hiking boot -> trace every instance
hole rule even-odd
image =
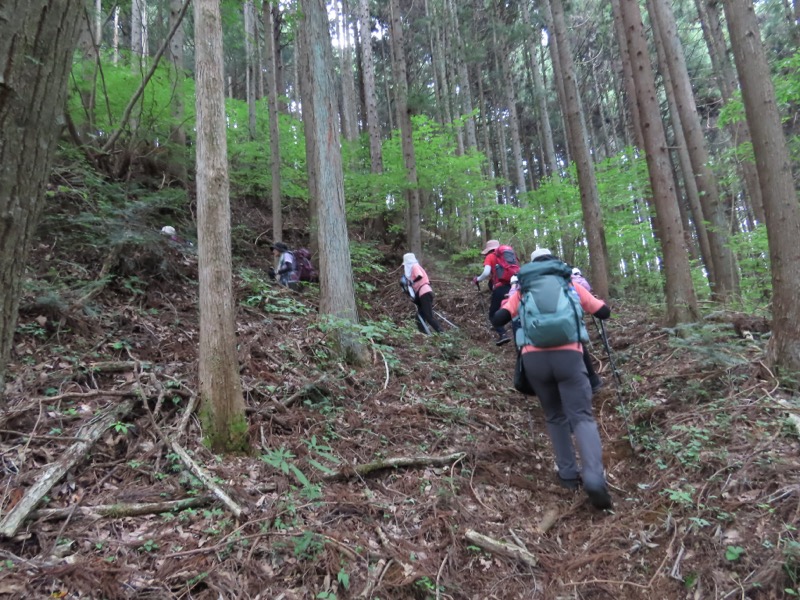
[[[581,477],[571,478],[563,478],[559,475],[557,475],[558,482],[561,487],[570,490],[576,490],[580,487],[581,481]]]
[[[507,334],[502,336],[495,342],[496,346],[502,346],[506,344],[511,341],[511,339]]]
[[[613,504],[610,495],[606,486],[592,489],[586,489],[586,492],[589,498],[590,503],[596,508],[603,510],[612,508]]]
[[[596,374],[594,374],[588,378],[591,386],[591,390],[593,394],[603,387],[604,384],[601,378]]]

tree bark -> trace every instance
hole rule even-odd
[[[655,88],[655,82],[646,43],[640,8],[637,0],[621,0],[620,13],[631,63],[637,101],[640,115],[648,169],[659,226],[659,236],[662,248],[665,278],[666,322],[670,325],[697,320],[699,314],[684,237],[683,229],[677,204],[677,197],[670,169],[668,150]]]
[[[596,293],[603,298],[608,298],[609,288],[608,254],[594,166],[589,150],[584,117],[579,96],[572,53],[567,33],[562,0],[550,0],[555,38],[562,70],[565,103],[562,110],[567,120],[571,152],[577,168],[583,216],[590,256],[592,281]]]
[[[372,50],[371,24],[368,0],[358,0],[360,30],[359,37],[361,52],[361,64],[366,110],[367,127],[369,138],[371,173],[375,174],[381,173],[383,169],[380,127],[377,106],[377,97],[375,79],[375,68]]]
[[[355,81],[353,69],[353,59],[351,49],[351,35],[350,18],[347,0],[341,0],[341,11],[338,18],[340,46],[340,65],[342,92],[341,116],[342,120],[342,133],[345,140],[352,141],[358,137],[358,119],[357,100],[355,90]]]
[[[772,306],[772,335],[767,345],[767,358],[770,364],[792,371],[800,371],[800,304],[797,300],[797,291],[800,287],[800,244],[796,243],[800,227],[800,209],[792,175],[792,167],[777,105],[769,68],[752,0],[725,0],[723,4],[748,123],[750,128],[764,205],[771,263],[773,301]]]
[[[402,147],[407,183],[406,195],[407,203],[406,219],[407,223],[407,242],[410,252],[415,253],[418,258],[422,255],[420,197],[411,118],[408,106],[408,88],[402,19],[398,0],[390,0],[390,34],[393,53],[392,60],[393,74],[395,86],[395,99],[402,140]]]
[[[712,65],[724,103],[729,102],[738,88],[735,69],[730,61],[720,18],[718,0],[696,0],[699,18],[708,49]],[[762,196],[756,166],[747,156],[746,158],[736,160],[744,178],[746,193],[757,222],[764,223],[765,219]],[[738,121],[728,125],[734,148],[741,145],[750,145],[751,141],[748,125],[745,121]]]
[[[670,71],[666,66],[666,59],[659,28],[653,27],[654,43],[658,56],[667,102],[675,140],[676,151],[683,177],[684,189],[691,214],[703,264],[711,281],[716,279],[713,260],[696,180],[693,173],[691,160],[688,151],[680,114],[675,97],[675,89],[672,83]],[[653,0],[647,0],[648,11],[651,7]]]
[[[195,0],[196,115],[197,141],[196,159],[198,219],[200,336],[199,343],[199,385],[201,408],[207,438],[214,451],[238,451],[246,449],[247,430],[236,349],[235,305],[232,290],[232,255],[230,231],[231,216],[230,212],[223,63],[222,27],[219,0]]]
[[[256,140],[257,136],[256,93],[256,87],[257,83],[256,70],[257,60],[255,48],[257,43],[257,32],[255,11],[253,0],[245,0],[243,7],[246,72],[246,95],[248,107],[248,130],[250,141]]]
[[[633,134],[634,142],[637,148],[643,149],[644,145],[641,122],[634,84],[630,57],[628,51],[624,27],[621,17],[620,10],[620,0],[611,0],[611,4],[623,73],[622,75],[630,118],[630,127]]]
[[[521,205],[521,196],[527,193],[527,183],[525,178],[519,127],[519,118],[517,113],[515,88],[512,74],[508,65],[508,59],[498,60],[503,83],[503,89],[508,116],[509,133],[511,138],[511,147],[513,160],[515,188],[513,198],[517,206]],[[499,45],[493,28],[494,43],[496,55],[509,56],[509,50],[505,44]]]
[[[169,42],[168,53],[168,58],[173,67],[176,91],[171,104],[174,123],[171,133],[170,140],[173,145],[171,152],[171,170],[184,186],[188,184],[188,176],[186,162],[186,134],[183,126],[184,114],[184,88],[183,84],[185,79],[184,68],[184,49],[185,35],[182,23],[183,15],[183,0],[170,0],[169,30],[176,30]]]
[[[44,200],[44,187],[62,124],[66,87],[83,12],[81,0],[62,0],[58,2],[42,0],[9,0],[0,4],[0,64],[4,65],[0,80],[0,404],[2,402],[6,369],[10,357],[26,260]]]
[[[342,160],[336,109],[336,88],[333,78],[333,58],[325,0],[301,0],[302,16],[299,23],[301,54],[301,90],[305,128],[306,152],[310,191],[316,198],[320,263],[320,314],[332,319],[331,324],[339,347],[345,359],[354,363],[361,363],[364,358],[364,350],[357,336],[348,325],[358,323],[345,209]]]
[[[541,72],[537,60],[538,54],[537,49],[540,44],[541,32],[539,27],[533,28],[528,7],[527,1],[522,1],[522,11],[523,21],[531,32],[529,47],[530,69],[533,81],[535,100],[537,105],[542,133],[542,142],[546,171],[543,175],[553,176],[558,174],[558,170],[552,128],[550,123],[546,92]]]
[[[705,219],[710,225],[707,231],[715,278],[710,280],[713,298],[723,302],[733,301],[740,297],[740,280],[737,262],[729,243],[729,231],[715,176],[710,167],[710,161],[693,93],[683,50],[677,35],[677,29],[673,12],[665,0],[651,0],[654,14],[650,18],[659,30],[663,47],[675,94],[675,98],[689,153]]]
[[[270,154],[271,176],[271,206],[273,229],[273,242],[283,241],[282,197],[281,192],[281,166],[280,133],[279,123],[280,119],[279,92],[277,78],[277,51],[274,32],[275,28],[273,13],[269,2],[265,0],[263,6],[263,14],[265,37],[265,60],[267,68],[267,89],[269,109]]]

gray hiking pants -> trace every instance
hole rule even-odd
[[[580,473],[586,490],[605,489],[606,485],[603,469],[601,441],[591,405],[592,392],[581,352],[571,350],[530,351],[522,355],[525,375],[540,401],[556,459],[559,475],[562,479],[576,479]],[[578,469],[572,438],[573,432],[580,455],[582,470]]]

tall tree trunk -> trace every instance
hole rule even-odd
[[[562,119],[562,126],[565,140],[570,139],[569,124],[563,111],[567,103],[566,101],[563,80],[563,73],[558,46],[559,41],[555,35],[550,35],[554,29],[552,12],[550,0],[543,0],[540,4],[543,10],[548,34],[548,46],[549,54],[552,66],[554,85],[557,95],[560,112]],[[569,144],[565,144],[567,151],[567,158],[564,165],[565,169],[571,162]]]
[[[353,66],[353,59],[351,49],[351,35],[350,18],[347,0],[342,0],[342,9],[338,19],[340,46],[340,66],[343,102],[342,107],[342,130],[344,138],[348,141],[354,141],[358,136],[357,100],[355,90],[355,82]]]
[[[406,192],[407,204],[407,240],[409,251],[422,256],[421,232],[420,193],[419,188],[411,119],[408,107],[408,91],[407,74],[404,45],[403,27],[398,0],[390,0],[391,17],[390,22],[390,34],[393,53],[393,73],[396,93],[395,98],[402,139],[403,155],[408,187]]]
[[[773,301],[772,306],[772,335],[767,346],[768,363],[793,371],[800,371],[800,304],[797,300],[797,292],[800,288],[800,244],[796,241],[800,227],[800,209],[792,175],[792,165],[782,127],[765,50],[763,46],[753,3],[748,0],[724,0],[723,4],[748,122],[750,129],[764,204],[771,264]]]
[[[558,174],[558,170],[554,144],[552,128],[550,123],[546,92],[537,59],[538,55],[537,49],[541,44],[541,31],[539,27],[532,27],[528,4],[526,0],[521,3],[523,21],[530,32],[529,49],[530,67],[534,88],[534,93],[539,115],[538,121],[541,126],[542,134],[542,143],[545,160],[546,174],[552,176]]]
[[[268,0],[264,0],[263,9],[263,15],[265,35],[265,58],[267,69],[267,87],[269,110],[270,153],[271,175],[271,205],[273,228],[273,241],[283,241],[282,199],[281,192],[281,167],[280,134],[279,123],[280,119],[279,92],[276,75],[277,71],[277,60],[276,39],[273,33],[275,29],[274,14],[271,9]]]
[[[685,137],[680,114],[675,96],[675,88],[672,83],[670,71],[666,66],[666,59],[659,28],[653,27],[653,34],[662,76],[670,117],[672,123],[676,149],[683,178],[684,189],[694,225],[703,264],[711,281],[715,280],[714,262],[712,256],[706,225],[703,213],[696,181],[694,175]],[[647,0],[648,10],[653,0]]]
[[[462,115],[466,116],[465,128],[466,130],[466,145],[468,150],[475,150],[477,147],[477,139],[475,119],[472,115],[473,109],[473,104],[471,86],[468,69],[466,61],[464,43],[460,31],[457,8],[454,0],[451,0],[451,11],[453,15],[454,23],[454,33],[456,41],[457,65],[460,89],[461,109]]]
[[[183,25],[178,25],[168,47],[168,59],[172,67],[176,90],[171,103],[172,116],[174,124],[171,130],[170,139],[173,146],[170,151],[170,172],[174,174],[184,186],[188,184],[188,177],[186,159],[186,134],[183,126],[184,116],[184,42],[185,38]],[[183,0],[170,0],[169,30],[175,29],[177,19],[182,19],[183,13]]]
[[[596,292],[600,297],[608,298],[609,286],[608,253],[594,167],[589,150],[584,117],[578,91],[573,58],[567,33],[562,0],[550,0],[553,22],[553,30],[562,70],[565,103],[562,108],[568,123],[569,140],[572,154],[576,164],[578,175],[582,209],[591,264],[592,283]]]
[[[253,0],[246,0],[243,5],[244,27],[245,56],[246,64],[246,95],[248,107],[248,131],[251,142],[257,138],[256,95],[257,77],[256,73],[257,63],[257,58],[255,49],[257,42],[257,32],[255,11]]]
[[[325,0],[300,0],[302,15],[299,29],[301,52],[301,89],[305,127],[307,165],[311,193],[317,196],[320,258],[320,313],[336,320],[343,320],[354,324],[358,322],[345,210],[342,158],[337,124],[336,87],[333,78],[333,57]],[[339,347],[348,361],[358,363],[363,361],[364,350],[352,328],[343,326],[333,321]]]
[[[120,33],[120,7],[116,6],[114,9],[113,24],[114,31],[112,39],[112,61],[114,65],[118,65],[119,59]]]
[[[641,120],[644,145],[655,206],[658,215],[659,233],[663,256],[667,313],[666,322],[670,325],[697,320],[699,313],[677,201],[677,196],[671,173],[667,145],[656,94],[654,77],[650,61],[638,0],[621,0],[620,15],[623,22],[635,86],[635,91]]]
[[[382,172],[382,151],[375,79],[375,69],[372,48],[371,23],[368,0],[358,0],[359,4],[360,41],[362,70],[362,74],[366,111],[367,128],[369,136],[369,140],[371,167],[371,173],[376,174]]]
[[[235,301],[232,291],[232,254],[230,228],[231,220],[229,198],[223,63],[222,27],[219,0],[195,0],[195,39],[197,140],[196,157],[198,220],[198,249],[200,333],[199,342],[199,384],[201,407],[206,436],[211,448],[216,451],[243,451],[247,444],[247,429],[236,348]]]
[[[627,102],[630,118],[630,126],[633,133],[634,142],[637,148],[643,149],[644,145],[641,122],[634,84],[630,57],[628,51],[626,40],[626,36],[620,10],[620,0],[611,0],[612,11],[619,48],[620,56],[623,72],[622,77],[624,84]]]
[[[718,0],[696,0],[699,18],[708,49],[714,71],[723,100],[726,103],[730,101],[738,87],[735,69],[730,61],[720,18]],[[737,163],[742,172],[748,199],[757,220],[761,223],[765,222],[763,203],[756,165],[749,158],[737,159]],[[731,136],[733,146],[749,146],[751,142],[748,126],[744,120],[729,124],[728,128]]]
[[[500,68],[500,74],[502,78],[505,101],[508,113],[508,119],[509,133],[511,137],[511,147],[513,160],[515,188],[513,198],[518,207],[521,203],[521,196],[527,192],[527,184],[525,178],[519,127],[519,120],[516,107],[516,96],[513,78],[506,59],[509,55],[505,44],[499,46],[493,27],[494,46],[496,56],[503,55],[504,60],[498,60]]]
[[[651,0],[654,14],[650,17],[660,32],[669,71],[674,89],[677,106],[696,180],[705,219],[709,222],[708,235],[716,279],[711,280],[713,296],[724,303],[740,298],[740,280],[737,262],[729,243],[729,227],[726,221],[724,207],[721,202],[716,178],[711,169],[709,157],[694,97],[682,47],[678,38],[674,15],[666,0]]]
[[[10,358],[26,261],[44,201],[45,185],[60,132],[68,79],[83,13],[81,0],[65,0],[55,3],[45,0],[6,0],[0,8],[0,62],[4,67],[0,89],[0,214],[0,405],[3,401],[6,369]]]

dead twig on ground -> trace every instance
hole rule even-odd
[[[463,452],[459,452],[448,455],[436,456],[396,457],[355,466],[324,475],[324,479],[331,480],[349,479],[355,476],[364,476],[382,469],[417,466],[443,466],[460,459],[467,454]]]
[[[483,549],[512,559],[519,560],[532,567],[536,567],[538,562],[536,556],[526,550],[515,544],[499,541],[470,529],[464,534],[467,540]]]
[[[207,505],[213,500],[213,496],[202,496],[169,501],[148,503],[126,503],[85,506],[45,509],[37,510],[31,513],[30,518],[44,520],[56,520],[68,517],[74,510],[75,514],[82,517],[97,518],[105,517],[118,518],[171,512]]]
[[[132,410],[134,403],[132,399],[113,406],[90,421],[80,429],[77,436],[82,439],[66,450],[60,459],[48,467],[36,482],[28,490],[23,498],[6,515],[0,524],[0,536],[10,537],[14,535],[21,524],[27,519],[31,512],[47,493],[86,453],[105,431],[126,414]]]
[[[240,506],[218,485],[214,482],[212,477],[199,465],[191,458],[183,447],[178,442],[173,440],[170,445],[175,453],[179,456],[182,461],[189,469],[206,487],[210,489],[217,498],[230,509],[238,519],[247,512]]]

